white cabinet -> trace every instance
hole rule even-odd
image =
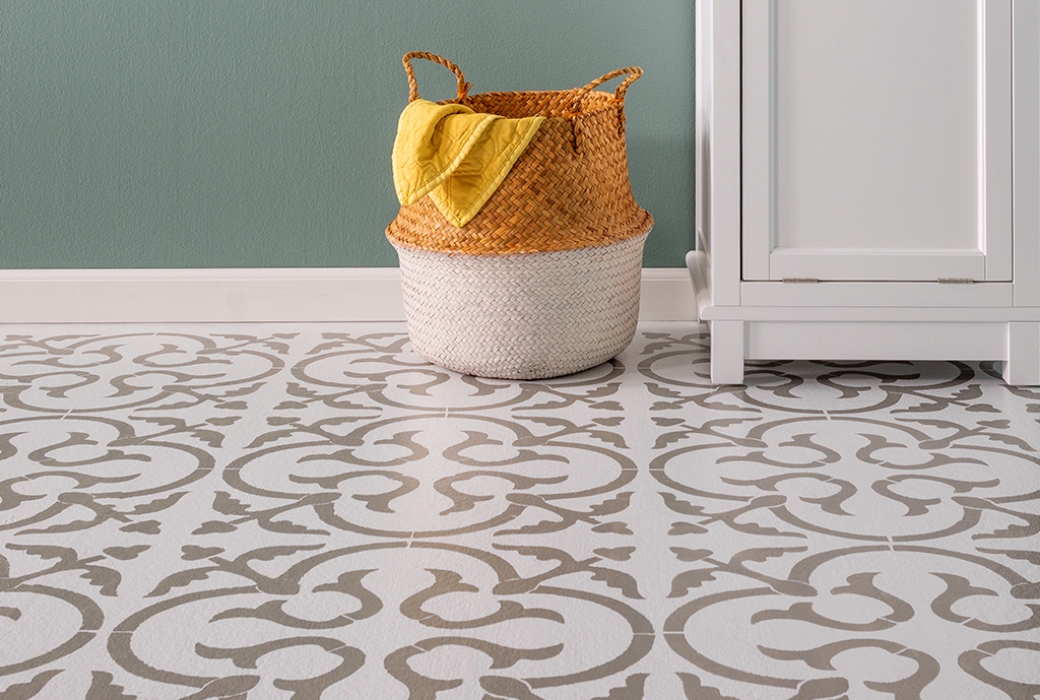
[[[688,256],[701,318],[710,324],[712,337],[711,375],[714,383],[741,383],[744,359],[919,360],[1001,360],[1008,383],[1040,385],[1040,0],[698,0],[697,133],[698,249]]]

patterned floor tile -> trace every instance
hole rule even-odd
[[[1040,687],[1040,391],[1005,387],[990,364],[753,362],[746,387],[713,387],[708,380],[708,337],[700,326],[643,323],[634,343],[615,360],[577,375],[534,382],[476,379],[428,365],[410,351],[404,324],[6,327],[0,339],[0,698],[226,698],[592,699],[1035,698]]]

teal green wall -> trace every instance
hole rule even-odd
[[[628,93],[630,172],[637,200],[657,218],[644,256],[647,267],[680,266],[693,241],[693,4],[692,0],[151,0],[0,0],[0,268],[393,266],[397,259],[382,232],[397,210],[388,161],[398,114],[407,102],[407,84],[399,59],[409,49],[443,53],[465,69],[474,91],[571,88],[625,65],[641,65],[647,73]],[[454,97],[452,75],[428,63],[418,71],[424,98]]]

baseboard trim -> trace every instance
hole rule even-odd
[[[241,269],[106,269],[0,270],[0,323],[307,322],[401,321],[405,320],[398,268],[245,268]],[[642,271],[640,320],[661,321],[695,321],[696,305],[689,273],[685,268],[647,268]]]

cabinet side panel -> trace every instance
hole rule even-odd
[[[980,154],[984,160],[979,167],[979,179],[982,184],[979,211],[980,248],[986,256],[986,280],[1007,281],[1012,278],[1012,224],[1013,220],[1012,179],[1012,17],[1011,0],[983,0],[981,7],[980,65],[984,74],[979,86],[980,124]]]
[[[741,97],[740,52],[741,34],[740,30],[741,14],[740,0],[712,0],[711,17],[710,118],[709,159],[710,163],[711,217],[710,232],[712,295],[713,305],[734,306],[740,304],[741,250],[741,146],[740,142],[741,126],[740,101]]]
[[[743,280],[768,280],[770,276],[770,255],[775,243],[775,160],[774,138],[775,116],[774,44],[776,0],[743,0],[742,9],[742,254]]]
[[[1016,306],[1040,306],[1040,2],[1036,0],[1015,0],[1014,9],[1013,69],[1014,81],[1014,301]]]

